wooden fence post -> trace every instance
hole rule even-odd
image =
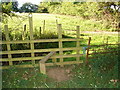
[[[6,25],[4,26],[5,32],[6,41],[10,41],[9,34],[8,25]],[[11,51],[11,49],[10,44],[7,44],[7,50],[10,51]],[[8,54],[8,58],[11,60],[12,56],[11,54]],[[13,63],[14,62],[10,61],[9,61],[9,65],[13,65]]]
[[[88,61],[89,57],[88,59],[89,54],[89,50],[90,46],[91,37],[89,37],[88,45],[87,49],[86,60],[86,64],[88,64]]]
[[[63,48],[62,43],[62,25],[60,24],[58,24],[58,35],[59,47],[59,54],[62,55],[63,55],[63,53],[62,46]],[[63,57],[60,58],[60,63],[64,62],[63,61]],[[63,67],[63,65],[59,65],[62,67]]]
[[[26,23],[23,28],[23,30],[22,39],[25,40],[26,28]]]
[[[80,27],[78,25],[76,28],[76,37],[77,35],[76,47],[79,48],[80,46],[79,37],[80,39]],[[80,57],[78,55],[76,58],[76,61],[79,61],[80,59]],[[80,53],[79,54],[80,50],[78,50],[80,49],[76,50],[76,54],[79,55]]]
[[[41,26],[39,32],[40,34],[41,36]]]
[[[42,74],[46,74],[46,69],[45,62],[41,63],[40,61],[39,64],[40,68],[39,66],[40,70],[40,71]]]
[[[45,19],[43,22],[43,35],[45,32]]]
[[[30,40],[31,40],[35,39],[33,37],[33,25],[32,14],[30,12],[29,17],[29,24],[30,36]],[[32,51],[31,53],[31,57],[34,57],[34,51],[33,53],[34,49],[34,42],[30,42],[30,46]],[[33,58],[32,60],[32,64],[34,65],[35,64],[35,60]]]

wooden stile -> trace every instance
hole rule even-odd
[[[2,58],[1,62],[9,62],[9,65],[11,66],[1,66],[0,68],[4,68],[3,69],[8,67],[8,68],[12,66],[10,65],[13,65],[14,60],[15,61],[24,61],[31,60],[32,64],[30,65],[14,65],[16,67],[34,67],[39,66],[39,64],[35,64],[35,60],[39,60],[42,59],[42,61],[40,61],[40,66],[42,70],[41,72],[44,73],[46,73],[46,67],[44,66],[48,66],[59,65],[62,67],[67,64],[67,65],[72,64],[74,64],[83,63],[82,59],[80,62],[80,56],[84,55],[82,54],[80,54],[80,48],[81,50],[80,44],[80,40],[84,38],[80,38],[80,33],[79,26],[76,27],[77,31],[76,30],[77,35],[76,33],[77,38],[62,38],[62,25],[60,24],[57,25],[58,33],[58,39],[44,39],[34,40],[33,33],[33,20],[31,12],[29,15],[29,28],[30,36],[30,40],[25,40],[26,29],[26,25],[24,25],[24,27],[22,35],[22,40],[16,40],[10,41],[8,27],[8,25],[5,25],[4,27],[5,29],[6,41],[1,41],[0,44],[6,44],[7,46],[7,51],[4,51],[0,52],[1,55],[8,54],[8,58],[6,57],[7,58]],[[58,42],[59,44],[59,48],[40,49],[35,49],[34,47],[34,43],[38,43],[41,42]],[[13,44],[20,44],[21,42],[21,44],[25,43],[30,44],[30,50],[11,50],[11,49],[10,45]],[[64,41],[76,41],[76,47],[73,47],[63,48],[63,44],[61,43]],[[28,53],[32,55],[29,57],[16,57],[12,58],[12,54],[23,54],[24,52],[24,54]],[[44,57],[45,56],[41,56],[37,57],[39,56],[36,57],[35,54],[37,52],[51,52],[51,53]],[[75,50],[76,52],[76,54],[72,54],[66,55],[63,54],[63,51],[67,51],[70,50]],[[64,58],[69,58],[72,57],[76,57],[76,61],[70,61],[64,62]],[[52,58],[52,62],[50,63],[46,63],[44,62],[50,58],[51,60]],[[44,35],[45,25],[45,21],[44,19],[43,28],[43,33]],[[41,26],[40,29],[39,33],[40,35],[42,34],[41,31]],[[57,58],[60,59],[60,62],[57,62]],[[59,51],[59,54],[56,54],[56,51]],[[56,19],[56,23],[58,23],[57,21]],[[55,54],[54,55],[54,56],[51,55]]]
[[[55,51],[50,52],[49,54],[39,61],[40,71],[41,73],[46,74],[46,68],[45,63],[51,56],[55,54]]]
[[[6,25],[4,26],[5,30],[6,41],[10,41],[9,34],[8,25]],[[7,51],[11,51],[11,49],[10,44],[7,44]],[[8,54],[8,58],[11,60],[12,59],[12,55],[10,54]],[[11,61],[9,61],[9,65],[13,65],[13,62]]]

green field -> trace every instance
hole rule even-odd
[[[13,67],[13,68],[5,70],[2,71],[3,75],[2,80],[3,84],[3,88],[117,88],[119,83],[118,80],[118,55],[111,54],[108,54],[104,55],[98,55],[98,59],[91,59],[89,64],[87,67],[84,63],[79,65],[70,65],[74,67],[71,72],[72,76],[72,78],[68,80],[59,82],[57,82],[53,80],[46,75],[43,75],[39,73],[39,68],[25,69],[18,69]],[[34,34],[34,39],[49,38],[57,38],[57,28],[56,19],[58,20],[58,24],[62,24],[63,33],[64,37],[75,38],[76,36],[76,32],[74,31],[68,31],[71,30],[75,30],[78,25],[80,26],[80,37],[83,37],[84,39],[88,39],[88,37],[92,37],[91,44],[92,45],[100,45],[106,43],[108,37],[108,43],[111,44],[118,43],[118,33],[107,33],[103,32],[99,33],[85,33],[85,31],[90,31],[88,32],[95,31],[104,31],[102,30],[108,31],[107,29],[102,26],[104,26],[101,21],[89,20],[85,20],[80,17],[74,16],[57,15],[51,14],[33,14]],[[25,39],[29,39],[29,23],[28,19],[27,14],[19,14],[22,16],[17,18],[16,17],[12,17],[12,19],[8,18],[8,23],[10,34],[11,40],[22,40],[23,25],[26,24],[27,26],[27,30],[26,34]],[[63,44],[63,47],[71,47],[75,46],[75,42],[67,42]],[[44,44],[43,42],[44,47],[41,48],[57,47],[56,46],[56,44],[52,44],[50,43]],[[42,31],[42,35],[39,34],[39,28],[41,27],[43,31],[43,22],[45,19],[45,32]],[[87,40],[82,40],[81,42],[81,46],[83,47],[87,46]],[[20,46],[16,46],[12,45],[13,49],[21,49],[21,47]],[[5,40],[4,35],[4,28],[3,30],[4,25],[2,25],[3,40]],[[82,60],[85,60],[85,57],[81,57]],[[74,58],[69,58],[68,61],[72,60]],[[26,46],[25,48],[24,44],[22,48],[26,49]],[[3,46],[2,50],[5,50],[5,47]],[[99,49],[96,46],[95,49]],[[71,52],[69,53],[73,53],[75,52]],[[83,53],[83,51],[80,52]]]

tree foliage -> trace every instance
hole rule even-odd
[[[83,17],[85,19],[91,19],[102,20],[104,24],[105,22],[106,26],[107,27],[109,28],[111,24],[112,27],[112,23],[115,22],[118,24],[120,23],[119,20],[120,22],[119,17],[120,19],[120,2],[64,2],[60,1],[62,2],[44,2],[39,5],[39,6],[47,9],[49,13],[65,14],[66,15],[74,15]],[[107,25],[106,23],[107,21]]]
[[[30,3],[24,3],[20,9],[20,12],[36,12],[38,8],[38,6],[34,4]]]

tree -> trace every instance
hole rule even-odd
[[[34,4],[30,3],[24,3],[20,9],[20,12],[36,12],[38,8],[38,6]]]
[[[3,0],[1,1],[2,11],[4,12],[9,10],[9,14],[11,11],[17,12],[18,10],[18,1],[16,0],[12,1],[14,0],[7,0],[7,2]]]

